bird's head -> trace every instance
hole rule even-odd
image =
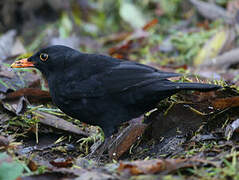
[[[52,46],[42,49],[36,53],[32,56],[31,57],[15,61],[11,66],[13,68],[27,68],[34,67],[38,69],[46,76],[47,76],[52,72],[58,71],[64,69],[65,63],[68,58],[78,52],[78,51],[68,47],[60,45],[54,45],[56,46]]]

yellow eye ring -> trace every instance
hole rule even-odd
[[[46,61],[48,58],[48,54],[44,53],[42,53],[40,54],[40,58],[42,61]]]

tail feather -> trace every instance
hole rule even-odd
[[[177,89],[184,90],[195,90],[205,92],[215,90],[222,88],[222,87],[217,85],[211,84],[195,83],[177,83],[175,84],[177,88]]]

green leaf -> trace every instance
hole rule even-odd
[[[13,161],[8,157],[6,153],[1,153],[0,156],[0,180],[14,180],[18,177],[22,175],[24,168],[20,163]]]
[[[146,21],[145,17],[139,8],[135,5],[125,0],[126,1],[122,1],[120,8],[120,15],[122,19],[128,23],[134,28],[136,29],[141,28],[145,25],[147,21]]]
[[[178,9],[181,2],[181,0],[161,0],[160,3],[160,5],[163,10],[163,12],[170,16],[174,16],[177,12],[177,8]]]
[[[70,34],[73,28],[72,22],[67,13],[62,13],[60,25],[59,30],[60,37],[65,38],[69,37]]]

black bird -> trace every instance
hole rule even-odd
[[[105,138],[110,137],[121,123],[128,121],[134,118],[138,117],[156,107],[159,101],[172,95],[182,90],[186,90],[209,91],[218,89],[221,86],[211,84],[191,83],[176,83],[168,80],[167,78],[179,76],[179,74],[168,72],[164,72],[149,66],[130,61],[118,59],[104,55],[92,54],[86,54],[65,46],[57,45],[42,49],[28,59],[24,59],[17,61],[10,66],[14,68],[34,67],[40,70],[47,79],[52,99],[55,104],[65,113],[70,116],[88,124],[100,126],[105,134]]]

